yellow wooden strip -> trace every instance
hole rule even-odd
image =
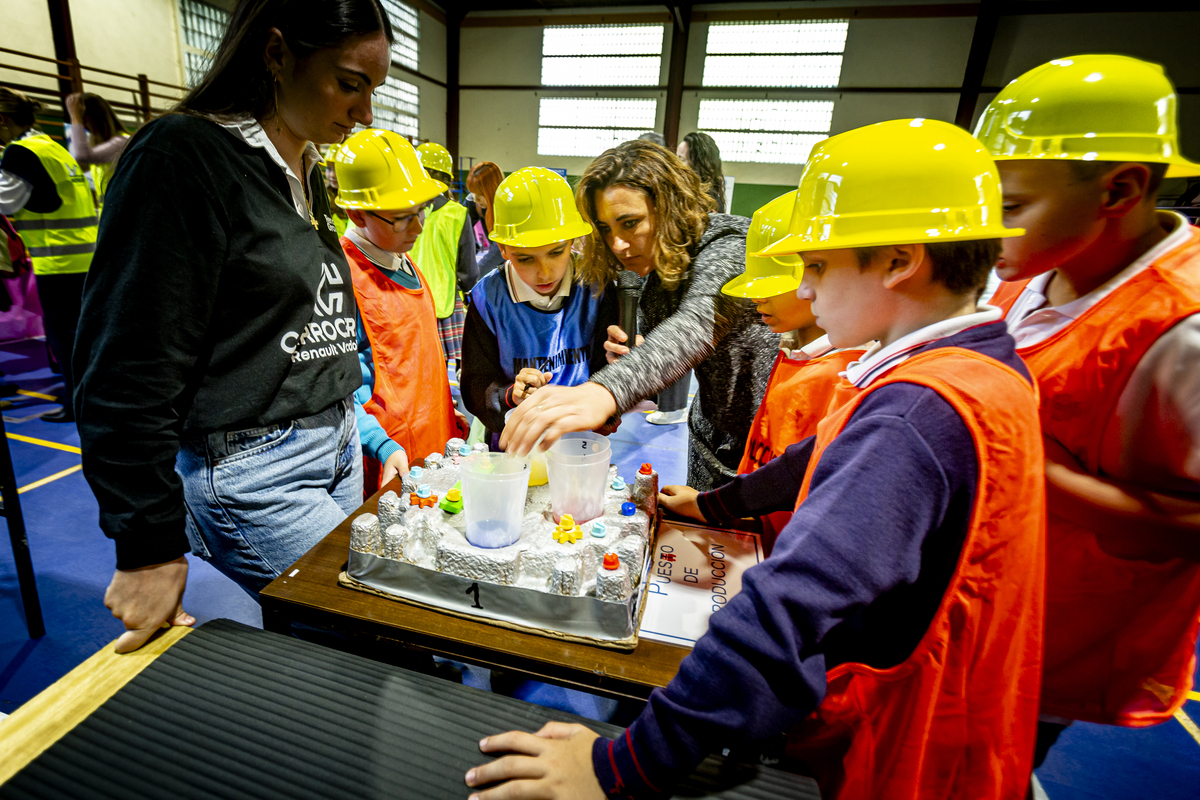
[[[1194,701],[1200,701],[1200,692],[1194,691],[1188,691],[1188,699]]]
[[[59,399],[55,396],[27,390],[18,389],[17,394],[21,395],[55,402],[59,402]]]
[[[18,488],[18,494],[22,494],[28,491],[35,489],[81,470],[82,465],[78,464],[54,474],[38,480],[23,487]]]
[[[1175,712],[1175,717],[1196,742],[1200,746],[1200,729],[1192,719],[1181,709]]]
[[[108,645],[19,708],[0,725],[0,753],[7,754],[0,761],[0,784],[4,783],[97,709],[171,646],[192,630],[188,627],[175,626],[158,635],[146,645],[133,653],[119,655],[114,652],[113,643]]]
[[[47,447],[77,454],[81,454],[81,449],[78,447],[12,433],[6,433],[7,437],[13,440]]]

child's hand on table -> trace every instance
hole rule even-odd
[[[669,485],[662,488],[659,494],[659,503],[668,510],[678,515],[691,518],[701,522],[706,521],[697,503],[697,499],[699,492],[695,489],[685,485]]]
[[[513,398],[518,404],[533,394],[535,390],[547,384],[553,378],[553,373],[540,371],[532,368],[524,368],[516,375],[514,383]]]
[[[380,486],[385,485],[394,478],[398,476],[407,474],[409,470],[407,456],[404,450],[400,449],[387,458],[383,465],[383,469]]]
[[[550,722],[535,734],[514,731],[489,737],[481,741],[480,750],[485,753],[507,752],[512,754],[475,768],[467,773],[465,781],[469,787],[497,784],[488,790],[471,794],[471,800],[517,800],[521,798],[553,800],[604,800],[605,795],[596,778],[592,764],[592,746],[598,735],[582,725]]]

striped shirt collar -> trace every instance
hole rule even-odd
[[[872,382],[908,359],[918,350],[938,340],[952,336],[973,327],[998,321],[1003,317],[1002,311],[996,307],[984,305],[978,307],[976,312],[940,321],[907,334],[885,347],[877,343],[870,347],[860,360],[850,363],[842,375],[859,389],[865,388]]]

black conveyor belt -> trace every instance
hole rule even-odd
[[[536,730],[547,720],[576,721],[610,737],[621,729],[220,619],[187,635],[0,789],[0,798],[328,798],[332,797],[462,799],[470,793],[461,780],[468,768],[483,762],[476,745],[483,736],[513,729]],[[678,796],[707,796],[740,800],[799,800],[819,797],[812,781],[781,772],[708,759]]]

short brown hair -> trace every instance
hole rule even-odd
[[[1088,161],[1070,160],[1066,162],[1072,175],[1076,182],[1090,182],[1124,162],[1112,161]],[[1165,163],[1135,162],[1141,163],[1149,169],[1150,175],[1146,188],[1146,198],[1155,202],[1169,166]]]
[[[655,270],[665,288],[672,289],[681,281],[691,262],[693,249],[709,225],[708,213],[715,205],[696,174],[673,153],[648,141],[633,140],[606,151],[589,165],[576,187],[576,202],[581,214],[593,225],[593,233],[585,238],[580,281],[602,286],[615,278],[622,267],[605,242],[596,223],[595,194],[613,186],[623,186],[645,192],[654,210],[656,222],[656,231],[653,255]]]
[[[0,86],[0,115],[8,116],[17,126],[28,127],[34,125],[34,114],[43,108],[43,104],[39,101],[29,97],[20,91]]]
[[[1001,247],[1001,239],[986,239],[928,243],[924,243],[932,266],[932,277],[955,295],[961,296],[973,293],[978,294],[986,285],[989,274],[999,258]],[[883,247],[856,248],[856,253],[860,269],[866,269],[879,253]]]

